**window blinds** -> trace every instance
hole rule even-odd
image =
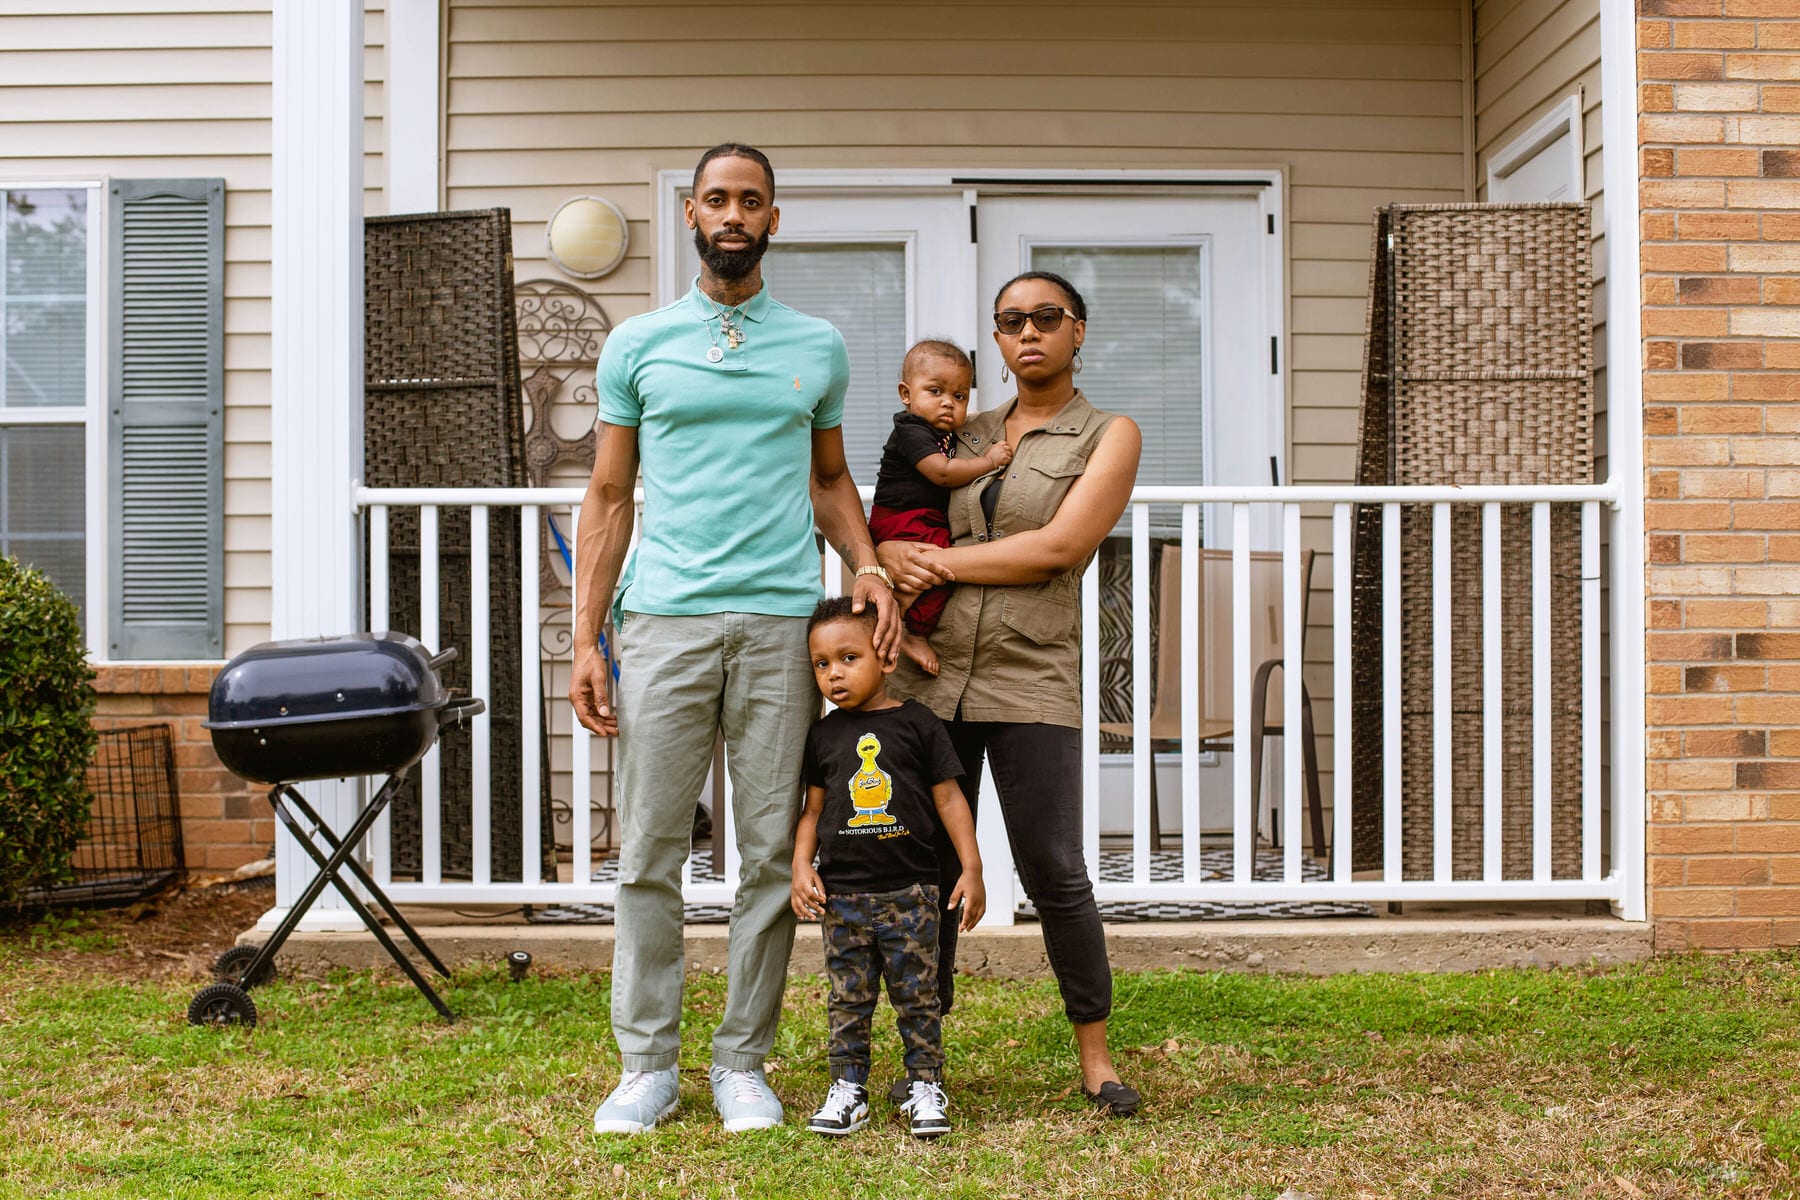
[[[901,361],[908,344],[905,254],[902,244],[856,243],[790,243],[770,246],[762,268],[773,296],[793,309],[828,320],[843,333],[852,370],[842,431],[851,474],[859,486],[873,486],[880,455],[899,407],[896,389]]]
[[[1204,428],[1202,339],[1204,303],[1200,246],[1153,247],[1035,247],[1032,268],[1062,274],[1083,294],[1089,313],[1078,385],[1094,406],[1132,417],[1145,432],[1137,485],[1193,485],[1203,479]]]

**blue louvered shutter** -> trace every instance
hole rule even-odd
[[[223,653],[223,557],[222,546],[224,181],[216,179],[114,181],[110,184],[108,433],[109,657],[116,659],[211,659]]]

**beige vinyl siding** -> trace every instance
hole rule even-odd
[[[268,638],[270,609],[270,273],[272,29],[270,4],[203,0],[106,4],[68,0],[9,4],[0,17],[0,172],[8,181],[55,178],[221,177],[226,180],[224,529],[226,654]],[[365,180],[369,211],[380,211],[383,5],[371,2],[366,20]]]
[[[542,223],[562,200],[586,190],[618,202],[633,226],[631,255],[616,273],[588,284],[616,321],[652,306],[651,178],[658,168],[687,166],[703,148],[727,137],[751,141],[787,167],[1027,167],[1286,166],[1291,185],[1296,363],[1336,364],[1361,353],[1314,339],[1360,335],[1361,313],[1330,304],[1361,295],[1359,271],[1332,268],[1365,257],[1367,207],[1396,194],[1440,201],[1460,194],[1459,30],[1455,4],[1075,5],[1034,9],[1024,50],[1018,13],[965,5],[898,5],[866,2],[766,5],[731,19],[736,39],[708,34],[724,17],[704,5],[452,3],[448,29],[447,180],[449,207],[511,206],[520,276],[556,273],[543,257]],[[1308,388],[1297,406],[1355,403],[1350,391]],[[1317,478],[1344,478],[1348,468],[1325,464]]]
[[[1487,170],[1490,159],[1572,94],[1580,93],[1584,196],[1591,203],[1595,284],[1596,426],[1597,478],[1605,478],[1605,241],[1602,156],[1600,0],[1481,0],[1475,7],[1475,145],[1479,198],[1485,199]]]
[[[519,277],[559,274],[544,258],[542,224],[565,198],[591,192],[618,203],[632,225],[630,257],[612,276],[584,283],[616,321],[654,307],[652,181],[657,169],[689,167],[702,149],[725,139],[751,142],[785,168],[1284,168],[1288,187],[1289,483],[1345,482],[1353,478],[1371,209],[1389,201],[1444,202],[1464,199],[1463,22],[1457,0],[1276,0],[1266,3],[1066,3],[1017,8],[955,4],[896,4],[866,0],[772,4],[737,11],[690,4],[564,4],[449,0],[446,147],[448,207],[511,207]],[[1329,602],[1312,605],[1308,682],[1330,730]],[[1308,514],[1307,544],[1329,549],[1329,516]],[[1321,556],[1314,580],[1329,586],[1330,558]]]
[[[1603,177],[1600,4],[1610,0],[1478,0],[1474,13],[1475,45],[1475,148],[1479,196],[1485,200],[1488,161],[1522,136],[1527,129],[1572,95],[1580,94],[1583,198],[1589,201],[1593,233],[1595,393],[1594,449],[1596,482],[1608,478],[1606,319],[1607,291]],[[1610,540],[1606,522],[1602,522],[1602,540]]]
[[[632,254],[615,274],[589,284],[615,321],[652,307],[651,177],[657,168],[687,166],[701,149],[725,137],[755,142],[786,167],[1286,167],[1289,181],[1293,469],[1297,482],[1324,482],[1351,477],[1370,208],[1393,199],[1441,201],[1461,198],[1460,25],[1455,2],[1072,5],[1034,9],[1024,51],[1017,13],[964,5],[809,3],[759,6],[730,41],[707,35],[719,13],[709,6],[450,2],[446,173],[450,207],[511,206],[520,276],[556,273],[543,257],[542,223],[566,197],[588,190],[618,202],[632,223]]]

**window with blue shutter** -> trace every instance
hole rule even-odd
[[[109,659],[211,659],[223,655],[223,592],[222,511],[224,182],[216,179],[115,181],[109,185],[109,343],[107,388]]]

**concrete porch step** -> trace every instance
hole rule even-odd
[[[1492,968],[1610,965],[1646,959],[1653,954],[1652,926],[1579,912],[1471,913],[1444,906],[1418,906],[1401,915],[1360,918],[1111,924],[1106,931],[1114,970],[1188,969],[1325,975],[1349,972],[1457,972]],[[528,950],[535,966],[601,971],[611,967],[613,927],[527,924],[519,921],[476,924],[452,915],[422,910],[405,913],[435,952],[452,968],[478,964],[500,967],[509,950]],[[959,966],[973,973],[1010,978],[1047,977],[1050,973],[1039,927],[1033,922],[1007,927],[979,928],[960,940]],[[334,968],[394,967],[369,933],[302,931],[290,937],[279,955],[279,970],[291,976],[316,975]],[[722,925],[689,925],[684,932],[689,971],[722,971],[726,966],[727,928]],[[815,926],[800,927],[790,970],[798,975],[823,972],[822,948]],[[260,944],[268,933],[258,927],[240,936],[240,943]]]

